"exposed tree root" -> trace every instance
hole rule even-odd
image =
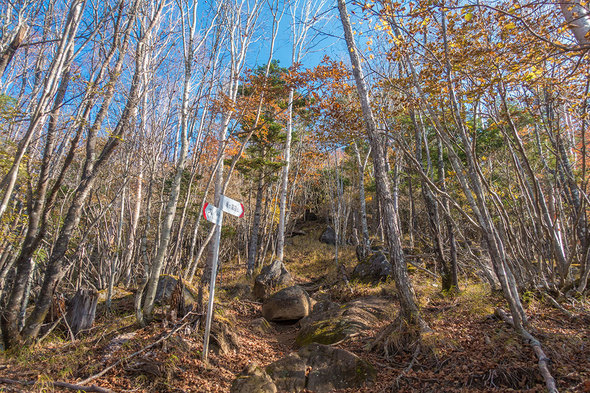
[[[394,382],[391,386],[391,388],[392,392],[396,392],[399,388],[399,384],[400,380],[407,372],[411,370],[414,365],[417,358],[420,353],[421,347],[420,343],[418,343],[415,350],[412,358],[410,362],[406,368],[397,376]]]
[[[558,393],[555,380],[549,370],[550,359],[545,354],[539,341],[526,330],[522,328],[521,334],[526,342],[531,346],[538,360],[538,367],[544,380],[549,393]],[[514,328],[513,318],[500,308],[496,308],[495,315]]]
[[[84,392],[110,393],[114,393],[113,391],[108,389],[99,387],[95,385],[87,386],[80,385],[76,384],[72,384],[64,382],[47,382],[47,384],[51,384],[53,387],[70,389],[72,390]],[[30,386],[34,385],[39,381],[21,381],[4,378],[0,378],[0,383],[9,384],[17,384],[26,386]]]
[[[392,323],[380,331],[370,346],[369,350],[378,352],[384,354],[385,358],[389,359],[399,353],[411,353],[416,351],[416,348],[420,348],[421,337],[421,333],[426,330],[423,326],[410,325],[399,315]]]

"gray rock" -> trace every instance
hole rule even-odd
[[[294,286],[283,289],[265,300],[262,306],[262,314],[264,318],[270,321],[296,321],[308,315],[312,308],[311,299],[305,290],[298,286]]]
[[[253,364],[247,366],[234,381],[231,386],[230,393],[276,393],[277,389],[271,378],[265,371],[265,370]]]
[[[212,353],[219,354],[227,354],[239,352],[240,348],[240,342],[233,326],[228,320],[223,321],[219,320],[214,320],[211,327],[210,345]]]
[[[266,367],[266,372],[272,379],[279,391],[299,392],[305,389],[319,393],[326,393],[336,389],[358,388],[375,380],[376,372],[372,366],[355,355],[348,351],[319,344],[312,344],[303,348],[297,352],[277,361]]]
[[[382,251],[378,251],[365,260],[359,263],[354,269],[351,278],[359,281],[373,283],[384,281],[392,274],[392,268],[390,263]]]
[[[254,297],[258,300],[262,300],[269,296],[274,289],[277,288],[293,285],[294,282],[292,277],[281,261],[276,260],[272,263],[262,268],[261,272],[255,279],[253,290]]]
[[[393,312],[391,302],[380,298],[367,298],[356,300],[341,306],[336,303],[326,301],[317,303],[311,314],[300,321],[301,328],[296,338],[296,344],[301,347],[313,343],[317,343],[329,345],[345,340],[365,330],[371,329],[380,319],[387,317]]]
[[[322,233],[320,236],[319,241],[323,243],[334,245],[336,244],[336,234],[333,228],[329,227],[327,227]]]
[[[306,388],[306,362],[297,353],[293,353],[277,361],[266,367],[266,371],[273,381],[279,391],[294,392],[298,392]]]
[[[372,366],[352,353],[346,350],[319,344],[312,344],[299,350],[299,355],[306,358],[306,363],[310,370],[307,380],[306,389],[320,393],[330,392],[335,389],[357,388],[375,380],[376,376],[376,371]]]
[[[252,320],[249,324],[249,326],[251,330],[257,333],[262,334],[268,334],[274,331],[274,329],[266,319],[262,317]]]

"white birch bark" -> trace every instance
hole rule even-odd
[[[192,79],[194,55],[206,41],[217,20],[216,15],[212,20],[208,29],[199,37],[200,41],[196,43],[197,37],[197,4],[194,0],[180,3],[183,28],[184,77],[181,104],[181,113],[179,139],[180,145],[174,178],[172,182],[171,189],[164,215],[160,228],[160,233],[156,255],[152,262],[143,305],[143,316],[138,312],[139,324],[151,321],[152,317],[157,286],[167,253],[171,235],[172,226],[176,213],[176,209],[180,193],[182,176],[185,169],[189,143],[189,108],[191,91],[193,90]]]
[[[290,9],[292,17],[292,66],[294,66],[302,60],[306,54],[309,43],[308,36],[311,29],[319,23],[326,20],[321,16],[327,2],[326,0],[295,0],[290,3]],[[282,261],[284,257],[284,250],[285,232],[287,213],[287,200],[289,181],[289,174],[291,163],[291,148],[293,129],[293,104],[295,88],[291,87],[289,91],[287,114],[287,137],[285,142],[284,155],[284,165],[281,178],[281,186],[279,194],[279,205],[280,209],[277,233],[277,243],[276,258]]]
[[[586,46],[590,44],[589,38],[587,35],[590,30],[590,11],[587,7],[582,5],[580,0],[573,0],[569,1],[561,1],[559,4],[563,15],[570,29],[574,35],[579,45]]]
[[[3,192],[2,200],[0,202],[0,220],[6,211],[9,201],[11,197],[17,180],[19,168],[31,142],[41,127],[46,118],[51,100],[55,95],[64,71],[67,67],[67,63],[73,60],[67,56],[72,50],[75,40],[75,36],[81,21],[82,15],[86,2],[85,0],[76,0],[71,4],[69,13],[65,24],[63,30],[58,48],[49,70],[45,78],[41,94],[37,101],[37,105],[33,111],[27,130],[18,145],[17,152],[10,169],[0,184],[0,188]]]
[[[360,57],[354,39],[350,20],[344,0],[338,0],[338,7],[352,66],[352,70],[355,81],[372,151],[373,162],[377,192],[377,196],[382,208],[386,240],[390,255],[393,271],[393,275],[400,304],[400,314],[406,326],[421,327],[427,327],[420,316],[419,311],[409,279],[401,243],[401,235],[398,223],[397,211],[393,207],[393,199],[387,173],[385,152],[381,137],[378,132],[376,122],[371,105],[366,82],[363,73]]]

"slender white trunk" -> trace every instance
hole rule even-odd
[[[129,232],[129,237],[126,252],[125,259],[123,264],[126,268],[126,286],[129,286],[131,281],[132,263],[137,235],[137,229],[141,211],[143,184],[143,160],[140,154],[138,165],[139,171],[137,179],[137,186],[135,194],[135,203],[133,213],[131,219],[131,226]]]
[[[194,45],[196,18],[196,4],[192,4],[193,10],[192,18],[189,22],[190,25],[188,43],[185,44],[184,63],[185,70],[181,106],[180,133],[179,138],[180,146],[175,174],[172,182],[171,189],[163,220],[161,222],[159,241],[155,257],[152,263],[149,278],[147,284],[145,297],[143,303],[143,317],[138,322],[143,323],[148,322],[152,319],[152,315],[157,286],[164,263],[171,235],[172,226],[176,213],[176,209],[180,194],[182,177],[186,164],[186,160],[188,153],[188,127],[188,118],[189,96],[191,88],[192,64],[194,53]],[[142,313],[137,313],[140,318]]]
[[[364,174],[368,159],[370,155],[370,147],[364,162],[361,158],[360,151],[356,142],[353,142],[353,146],[355,151],[359,173],[359,177],[358,181],[359,183],[358,188],[360,204],[360,217],[362,232],[363,242],[362,240],[363,258],[369,249],[370,243],[367,219],[366,210],[366,201],[364,181]]]
[[[386,153],[382,139],[378,132],[375,118],[370,103],[369,95],[363,73],[360,57],[354,39],[349,16],[346,7],[345,0],[338,0],[338,7],[352,66],[352,71],[355,81],[372,151],[374,169],[377,192],[383,215],[383,224],[392,264],[393,275],[400,304],[400,313],[405,323],[409,326],[425,326],[420,316],[408,275],[401,242],[401,235],[398,223],[397,211],[393,207],[393,199],[386,167]]]
[[[574,35],[579,45],[586,45],[590,44],[590,40],[588,39],[587,35],[590,30],[590,12],[586,6],[582,6],[580,0],[573,0],[569,1],[562,1],[559,3],[562,12],[570,29]]]
[[[285,164],[283,168],[282,174],[280,194],[280,211],[277,238],[277,254],[276,256],[278,260],[282,261],[284,257],[284,245],[285,233],[288,186],[289,182],[288,180],[291,161],[291,145],[293,129],[293,110],[294,88],[290,88],[289,93],[287,132],[284,153],[284,160]]]
[[[69,55],[74,44],[76,32],[79,26],[86,1],[82,0],[77,0],[71,6],[57,52],[52,62],[50,69],[45,78],[42,94],[37,101],[38,103],[31,117],[30,123],[24,136],[18,144],[17,152],[11,167],[0,183],[0,187],[4,192],[0,205],[0,220],[6,210],[18,177],[18,173],[21,163],[30,144],[36,134],[41,127],[43,121],[46,119],[49,105],[56,92],[64,70],[68,68],[67,63],[73,61]]]

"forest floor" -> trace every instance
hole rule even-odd
[[[130,356],[169,335],[176,327],[164,318],[144,328],[139,328],[134,322],[132,296],[122,291],[108,314],[100,307],[95,326],[72,342],[65,332],[55,331],[34,347],[16,349],[0,355],[0,378],[32,382],[29,386],[0,382],[0,392],[28,391],[38,392],[67,391],[53,385],[55,381],[76,384],[121,360],[118,365],[85,386],[95,385],[117,392],[228,392],[236,375],[251,362],[264,366],[296,350],[295,341],[298,325],[273,324],[273,330],[266,333],[251,330],[250,321],[261,317],[261,305],[236,289],[245,287],[244,268],[236,265],[224,267],[215,318],[230,324],[239,341],[239,350],[221,354],[210,353],[209,365],[201,362],[202,336],[186,325],[165,339],[136,355]],[[424,337],[422,346],[431,348],[414,358],[412,353],[394,355],[388,358],[381,354],[367,351],[367,346],[389,321],[384,321],[350,340],[336,345],[356,354],[373,365],[379,373],[375,383],[360,390],[348,390],[366,392],[502,392],[509,391],[540,392],[545,390],[532,350],[519,337],[511,327],[493,316],[495,307],[506,307],[500,295],[490,293],[489,287],[469,279],[460,282],[460,294],[443,295],[436,281],[414,269],[411,276],[424,317],[432,331]],[[585,300],[565,305],[574,318],[553,307],[538,294],[526,292],[523,297],[533,330],[551,361],[551,370],[560,392],[590,392],[590,304]],[[299,283],[318,282],[316,293],[335,301],[342,302],[366,296],[379,296],[393,299],[394,285],[388,282],[377,286],[354,284],[351,290],[342,285],[334,285],[336,275],[332,247],[318,242],[317,230],[308,235],[290,239],[287,250],[286,266]],[[340,251],[340,258],[350,272],[356,262],[353,248],[345,248]]]

